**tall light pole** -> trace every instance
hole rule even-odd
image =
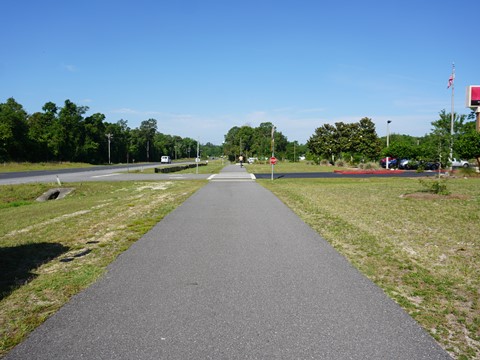
[[[389,142],[389,138],[390,134],[389,125],[392,121],[391,120],[387,120],[387,150],[388,152]],[[386,169],[389,169],[389,158],[387,154],[386,161]]]
[[[389,146],[389,138],[390,134],[389,125],[392,121],[391,120],[387,120],[387,149]]]
[[[200,158],[199,159],[200,153],[199,142],[199,138],[197,141],[197,149],[196,166],[196,174],[198,174],[198,169]]]
[[[111,139],[113,138],[113,134],[109,133],[107,134],[106,134],[108,141],[108,161],[110,165],[111,163],[111,150],[110,152]]]
[[[149,147],[150,142],[148,139],[147,141],[146,149],[147,153],[147,162],[149,162],[149,149],[150,145]]]

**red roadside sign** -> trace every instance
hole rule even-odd
[[[270,159],[270,163],[271,165],[275,165],[277,163],[277,159],[275,157],[271,157]]]

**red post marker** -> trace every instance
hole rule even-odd
[[[275,157],[271,157],[270,159],[270,163],[271,165],[275,165],[277,163],[277,159]]]

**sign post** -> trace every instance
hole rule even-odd
[[[273,182],[274,165],[275,165],[277,160],[274,155],[274,140],[275,126],[272,126],[271,137],[271,145],[272,155],[270,159],[271,169],[271,179]]]
[[[467,87],[467,106],[476,112],[476,131],[480,133],[480,85],[472,85]]]

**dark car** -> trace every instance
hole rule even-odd
[[[419,168],[419,162],[415,160],[405,159],[401,159],[398,166],[399,169],[408,170],[415,170]]]
[[[388,166],[389,168],[393,168],[396,167],[398,162],[396,158],[388,158]],[[382,158],[384,159],[381,159],[380,164],[383,168],[386,168],[386,158]]]
[[[423,167],[423,169],[428,170],[438,170],[440,167],[440,163],[436,162],[422,162],[419,166]]]
[[[400,168],[398,169],[409,170],[418,170],[416,169],[425,170],[437,170],[441,167],[439,162],[429,161],[420,161],[408,159],[402,159],[399,163],[398,167]]]

